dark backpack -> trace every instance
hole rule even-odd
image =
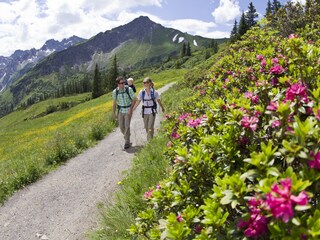
[[[132,99],[129,93],[129,87],[127,86],[125,86],[125,91],[129,97],[130,99],[131,101]],[[131,107],[131,104],[127,106],[123,106],[117,105],[118,106],[118,110],[119,112],[120,108],[127,108]],[[119,92],[119,90],[117,87],[116,92],[116,100],[117,100]],[[125,93],[121,93],[119,94],[123,94]]]
[[[157,112],[157,105],[154,94],[154,89],[151,89],[151,99],[146,100],[145,97],[146,91],[144,90],[146,89],[142,90],[142,99],[143,103],[145,101],[153,101],[153,106],[144,106],[144,104],[142,104],[142,117],[144,117],[144,108],[150,108],[152,109],[152,113],[154,117]]]

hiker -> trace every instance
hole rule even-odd
[[[133,108],[134,107],[136,102],[136,98],[132,88],[128,87],[125,87],[125,81],[124,77],[120,76],[116,78],[116,81],[118,86],[117,88],[113,90],[112,94],[113,102],[113,117],[115,121],[118,120],[120,129],[124,137],[125,142],[124,149],[126,149],[130,147],[130,125]]]
[[[135,105],[133,109],[134,110],[137,108],[141,101],[143,102],[142,107],[142,115],[144,123],[144,126],[146,130],[147,134],[147,140],[149,140],[153,138],[154,132],[154,127],[157,110],[157,101],[161,107],[162,112],[164,112],[165,111],[159,96],[158,92],[154,90],[153,85],[153,81],[148,77],[144,79],[143,83],[144,85],[144,89],[139,92],[138,96],[138,100]]]
[[[133,78],[128,78],[127,81],[129,87],[131,87],[134,92],[135,93],[136,93],[136,89],[133,83],[134,82]]]

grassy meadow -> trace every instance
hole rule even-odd
[[[56,99],[50,99],[33,105],[23,110],[16,111],[0,119],[0,202],[2,202],[15,191],[28,184],[37,180],[44,174],[55,168],[68,159],[78,154],[85,149],[94,145],[97,141],[101,139],[115,127],[112,118],[112,104],[111,93],[108,93],[96,99],[90,100],[91,94],[84,94]],[[186,70],[169,70],[147,75],[155,82],[155,87],[159,88],[170,82],[176,81],[183,78]],[[61,110],[48,114],[46,112],[49,106],[59,106],[63,103],[72,103],[74,106],[66,110]],[[138,90],[142,88],[142,81],[145,76],[135,80],[135,84]]]

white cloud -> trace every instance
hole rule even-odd
[[[234,21],[235,18],[241,14],[239,3],[238,1],[234,0],[220,0],[219,7],[215,9],[212,13],[212,15],[214,18],[216,23],[220,24],[224,24],[230,21]]]
[[[291,0],[291,2],[295,3],[300,2],[298,3],[305,4],[306,2],[306,0]]]
[[[152,6],[161,7],[162,0],[79,0],[75,1],[57,0],[17,0],[9,2],[0,2],[0,55],[9,56],[17,49],[29,49],[33,47],[39,48],[44,44],[46,40],[53,38],[58,40],[75,35],[85,38],[89,38],[99,33],[126,23],[137,17],[137,14],[126,14],[130,9],[141,6]]]

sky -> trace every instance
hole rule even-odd
[[[229,37],[235,20],[239,21],[242,12],[247,10],[251,1],[261,17],[265,14],[267,4],[267,0],[74,0],[0,0],[0,56],[9,57],[16,49],[27,50],[33,48],[40,49],[48,39],[54,39],[60,41],[65,38],[75,35],[83,38],[89,39],[97,34],[125,24],[140,16],[148,16],[151,20],[164,26],[176,29],[194,35],[198,35],[210,38],[220,38]],[[305,0],[280,0],[282,5],[289,1],[305,3]]]

